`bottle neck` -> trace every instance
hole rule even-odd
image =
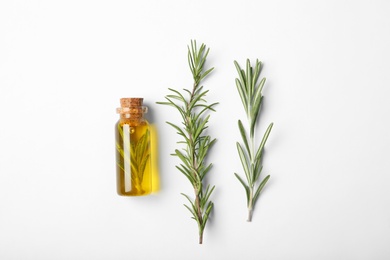
[[[133,114],[125,113],[121,113],[119,119],[121,123],[128,123],[132,124],[137,125],[141,123],[146,122],[145,118],[142,116],[144,115],[143,113]]]
[[[120,100],[121,106],[122,107],[118,108],[117,107],[117,112],[120,116],[120,122],[123,123],[129,123],[134,125],[138,125],[139,123],[146,122],[144,118],[144,114],[146,114],[148,110],[148,108],[147,107],[142,105],[143,99],[141,98],[123,98]]]

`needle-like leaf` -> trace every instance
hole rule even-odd
[[[237,173],[234,173],[236,177],[240,182],[243,186],[245,190],[247,199],[247,203],[249,203],[250,194],[249,193],[249,188],[246,184]]]
[[[250,150],[247,137],[246,136],[245,130],[243,125],[241,121],[242,120],[238,120],[238,125],[243,142],[245,146],[246,150],[250,156]]]
[[[270,177],[270,175],[269,175],[267,176],[266,176],[260,184],[255,194],[254,195],[253,199],[255,204],[255,202],[256,202],[260,193],[264,187],[265,185],[268,181]]]
[[[240,143],[237,142],[236,145],[237,145],[237,149],[239,154],[240,160],[242,164],[246,177],[248,181],[250,183],[251,175],[249,164],[247,157],[242,148],[240,144]]]

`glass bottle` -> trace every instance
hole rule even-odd
[[[120,98],[121,107],[117,108],[117,112],[120,116],[119,120],[116,124],[115,130],[116,140],[116,162],[117,184],[117,194],[125,196],[140,196],[150,194],[152,190],[151,157],[150,130],[149,124],[143,115],[147,112],[147,107],[143,105],[143,98]]]

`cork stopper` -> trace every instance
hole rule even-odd
[[[143,98],[122,98],[121,97],[120,102],[121,107],[117,109],[117,113],[121,115],[121,117],[126,118],[131,118],[129,117],[135,118],[139,118],[143,116],[143,114],[147,113],[147,107],[143,105]]]
[[[121,98],[120,101],[121,107],[124,108],[129,107],[127,108],[134,107],[138,107],[142,106],[143,102],[143,98]]]

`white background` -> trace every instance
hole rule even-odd
[[[390,125],[389,121],[390,101],[390,5],[388,1],[208,1],[204,0],[102,1],[83,0],[53,1],[3,1],[0,6],[0,259],[344,259],[390,259],[390,253]],[[178,136],[164,121],[181,122],[173,108],[156,105],[168,92],[167,88],[191,88],[191,76],[187,64],[187,46],[193,38],[211,48],[207,65],[216,69],[203,84],[210,90],[207,101],[220,103],[210,119],[209,134],[218,139],[208,159],[215,165],[206,180],[217,187],[212,197],[215,207],[205,231],[204,245],[197,245],[197,226],[182,204],[186,202],[180,193],[193,194],[188,181],[175,169],[178,159],[169,155],[177,146]],[[116,194],[114,132],[120,97],[143,96],[150,109],[149,116],[158,129],[160,191],[152,196],[136,198],[121,197]],[[251,223],[246,222],[245,193],[232,173],[242,171],[235,145],[240,138],[236,121],[245,116],[234,82],[236,75],[233,59],[244,65],[246,58],[263,60],[264,64],[262,75],[267,81],[264,91],[265,99],[258,130],[260,136],[271,121],[275,123],[266,147],[263,174],[271,174],[271,178],[260,197]]]

